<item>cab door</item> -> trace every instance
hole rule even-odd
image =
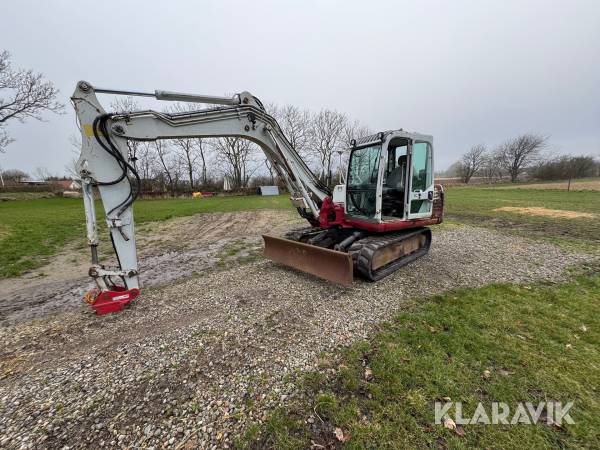
[[[407,219],[414,219],[431,217],[434,191],[433,176],[433,149],[430,142],[420,141],[413,141],[412,145],[409,150],[410,155],[409,170],[407,173],[409,179],[407,184],[409,188],[407,192],[407,200],[406,211],[408,212]]]

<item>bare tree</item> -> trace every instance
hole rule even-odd
[[[347,121],[344,127],[344,138],[345,140],[344,145],[348,147],[352,139],[358,139],[375,133],[367,126],[363,124],[359,121],[355,119],[356,120],[347,120]]]
[[[175,149],[181,158],[186,172],[191,189],[194,190],[194,175],[196,172],[196,167],[200,162],[201,166],[201,177],[200,182],[203,186],[207,181],[207,156],[208,146],[205,139],[199,138],[179,138],[173,140]],[[169,112],[178,113],[193,111],[198,109],[198,104],[189,104],[175,103],[169,110]]]
[[[271,104],[266,107],[275,118],[292,146],[301,156],[306,157],[308,153],[308,146],[311,134],[311,115],[309,111],[290,104],[279,106]]]
[[[65,106],[56,100],[59,91],[52,82],[45,80],[41,73],[36,73],[31,70],[13,69],[10,62],[10,55],[8,51],[1,51],[0,56],[0,152],[4,152],[7,145],[14,141],[9,135],[5,129],[7,122],[13,119],[22,123],[29,119],[42,120],[42,114],[48,111],[61,114]]]
[[[340,176],[340,182],[343,182],[342,178],[344,176],[348,161],[350,143],[352,139],[357,139],[374,134],[373,130],[368,127],[357,120],[350,120],[348,119],[344,126],[343,133],[344,139],[341,143],[340,147],[336,150],[339,156],[339,165],[338,169]]]
[[[487,183],[492,183],[496,179],[502,180],[502,166],[499,158],[496,153],[489,153],[484,156],[480,171]]]
[[[81,151],[82,143],[80,137],[73,134],[69,135],[69,142],[72,148],[71,149],[72,156],[69,161],[64,167],[67,176],[71,178],[76,180],[80,179],[80,176],[78,164],[79,155]]]
[[[2,177],[4,181],[9,182],[19,182],[27,179],[29,176],[28,174],[20,170],[16,169],[10,169],[2,172]]]
[[[503,168],[507,171],[511,178],[511,182],[516,182],[520,174],[530,165],[539,159],[541,151],[547,145],[548,136],[528,133],[508,140],[499,146],[496,153]]]
[[[40,181],[45,181],[52,177],[52,175],[47,168],[43,167],[36,167],[33,173],[35,178]]]
[[[189,138],[173,139],[173,145],[175,150],[178,154],[179,158],[185,169],[190,187],[192,191],[194,188],[194,181],[195,165],[199,157],[194,140]]]
[[[267,169],[269,173],[269,181],[272,186],[275,182],[275,171],[273,167],[268,158],[265,158],[264,161],[265,166]]]
[[[471,179],[481,168],[485,160],[487,151],[485,144],[478,144],[475,145],[461,157],[460,164],[458,167],[459,171],[459,175],[464,183],[468,184]]]
[[[79,180],[80,176],[78,168],[78,158],[74,157],[70,157],[69,161],[64,167],[64,168],[66,176],[72,179]]]
[[[130,96],[117,96],[111,101],[110,106],[112,110],[116,113],[123,114],[131,113],[131,112],[139,110],[139,105],[134,97]]]
[[[7,146],[14,141],[14,139],[10,137],[6,131],[7,130],[4,130],[2,125],[0,125],[0,153],[4,153]]]
[[[173,179],[173,196],[178,190],[185,171],[184,166],[183,160],[176,156],[172,160],[172,168],[171,172]]]
[[[332,163],[337,150],[344,148],[345,131],[348,120],[347,115],[331,110],[322,110],[314,116],[312,121],[311,144],[311,153],[318,159],[320,166],[321,177],[323,181],[328,181],[331,174]]]
[[[111,102],[110,106],[113,111],[117,113],[124,114],[139,110],[139,105],[135,99],[131,96],[118,96]],[[129,157],[132,162],[137,171],[137,152],[142,142],[128,139],[126,143],[128,148]]]
[[[344,152],[348,147],[350,139],[357,138],[372,134],[371,130],[356,120],[350,121],[345,114],[330,110],[323,110],[316,114],[293,105],[279,106],[271,103],[267,109],[276,119],[292,146],[305,160],[311,166],[316,165],[321,179],[325,181],[331,177],[333,169],[341,170],[347,157]],[[264,164],[274,180],[274,173],[267,160]]]
[[[220,138],[215,140],[214,144],[217,160],[222,166],[225,174],[230,178],[233,189],[239,189],[245,187],[253,173],[259,166],[255,164],[256,146],[248,140],[239,138],[227,138]]]
[[[138,157],[137,166],[138,173],[143,183],[151,179],[154,174],[154,169],[155,163],[157,159],[156,151],[156,147],[153,142],[144,141],[146,142],[141,142],[138,148],[137,157]]]
[[[178,169],[176,160],[173,156],[170,148],[167,142],[162,140],[157,140],[152,143],[157,156],[157,160],[159,164],[159,169],[166,179],[172,196],[175,196],[176,182],[178,179],[177,169]]]
[[[205,139],[196,138],[196,143],[198,154],[200,157],[202,166],[201,169],[201,176],[200,181],[202,186],[206,186],[208,182],[207,169],[208,160],[210,156],[210,146]]]
[[[312,120],[310,111],[290,104],[281,106],[271,103],[266,106],[267,111],[276,119],[285,136],[296,151],[303,159],[308,160],[310,156],[309,146],[311,137],[311,126]],[[264,164],[269,174],[270,183],[274,184],[277,175],[268,158],[264,158]]]

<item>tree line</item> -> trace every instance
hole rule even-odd
[[[545,180],[553,180],[579,178],[598,176],[600,171],[600,162],[592,156],[582,155],[575,156],[571,155],[555,156],[544,151],[548,148],[548,136],[532,133],[527,133],[508,139],[493,149],[489,149],[485,144],[475,144],[467,151],[446,171],[445,175],[458,177],[465,183],[469,183],[474,176],[481,177],[487,182],[501,181],[507,179],[514,183],[526,174],[530,178]]]

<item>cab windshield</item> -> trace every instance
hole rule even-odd
[[[355,149],[351,152],[346,190],[347,194],[347,198],[346,209],[348,214],[372,217],[375,215],[376,203],[376,195],[381,147],[380,145],[377,145],[368,147]]]

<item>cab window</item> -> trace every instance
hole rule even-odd
[[[412,168],[413,172],[412,181],[412,191],[425,191],[431,184],[430,152],[430,147],[428,143],[418,142],[413,145],[412,162]]]
[[[346,211],[350,214],[371,217],[375,215],[376,205],[376,194],[381,146],[376,145],[352,150],[350,158],[346,191],[347,195]]]

